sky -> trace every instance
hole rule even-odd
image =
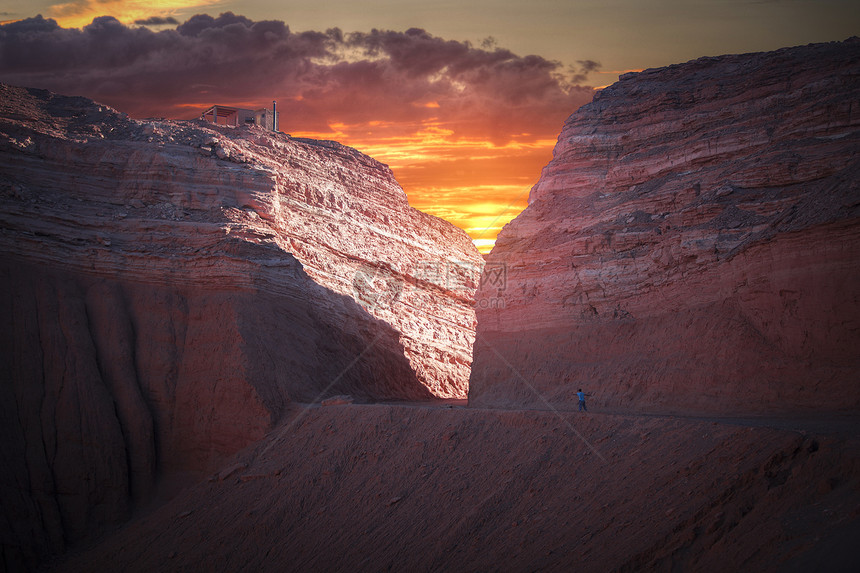
[[[211,104],[260,108],[277,99],[281,130],[296,136],[333,139],[354,147],[391,166],[413,206],[446,219],[466,230],[482,252],[490,249],[500,228],[526,206],[529,191],[552,156],[552,149],[566,118],[622,73],[678,63],[705,56],[769,50],[860,35],[858,0],[397,0],[223,0],[0,0],[0,81],[90,97],[136,117],[195,118]]]

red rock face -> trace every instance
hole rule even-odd
[[[160,474],[213,469],[227,455],[264,436],[291,402],[311,402],[344,393],[358,401],[466,396],[475,322],[471,304],[482,261],[465,232],[412,208],[387,167],[339,143],[298,140],[256,128],[229,128],[191,122],[137,122],[87,100],[0,85],[0,360],[3,460],[14,460],[3,473],[4,510],[16,514],[10,535],[32,554],[55,550],[126,517],[132,506],[150,497]]]
[[[529,208],[503,229],[488,262],[478,296],[478,329],[470,391],[470,405],[575,404],[578,388],[594,394],[590,403],[599,408],[726,412],[856,408],[860,405],[860,267],[860,127],[859,41],[853,40],[757,54],[711,58],[625,76],[571,116],[562,130],[552,160],[531,192]]]

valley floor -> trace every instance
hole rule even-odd
[[[142,514],[92,547],[81,548],[45,565],[46,571],[525,571],[744,570],[749,571],[860,570],[856,541],[860,536],[860,424],[856,417],[706,418],[616,413],[473,409],[457,402],[434,404],[385,404],[296,407],[266,439],[237,454],[219,473],[204,478],[157,509]]]

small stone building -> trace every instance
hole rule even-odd
[[[216,124],[234,126],[248,125],[255,124],[270,130],[277,131],[278,129],[279,112],[265,108],[254,110],[240,108],[220,105],[213,105],[202,113],[201,117],[206,120]]]

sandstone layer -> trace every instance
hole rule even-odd
[[[0,386],[4,558],[29,562],[127,517],[134,506],[150,498],[160,475],[210,469],[240,448],[263,437],[289,405],[345,393],[357,401],[465,397],[475,325],[471,302],[482,262],[465,232],[412,208],[388,167],[338,143],[302,140],[252,127],[234,128],[198,122],[136,121],[89,100],[0,85]]]
[[[764,53],[717,57],[626,75],[569,117],[525,211],[503,229],[488,260],[478,297],[478,328],[470,391],[472,405],[509,406],[527,404],[576,406],[579,387],[591,394],[591,407],[622,410],[745,411],[857,409],[860,405],[860,195],[860,41],[854,39]]]

